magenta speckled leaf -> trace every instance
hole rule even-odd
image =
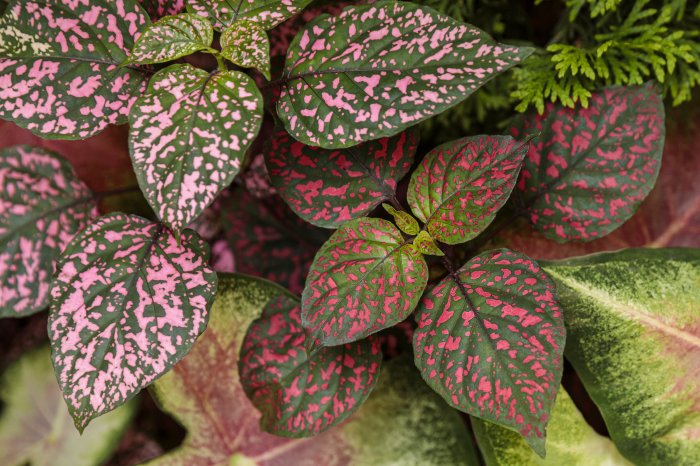
[[[235,64],[245,68],[256,68],[270,81],[270,42],[266,31],[259,24],[249,21],[237,21],[224,31],[221,37],[222,56]]]
[[[258,24],[265,30],[271,29],[304,9],[313,0],[188,0],[188,6],[190,10],[211,20],[217,30],[223,30],[238,21],[250,21]]]
[[[516,137],[541,131],[542,135],[533,141],[525,161],[517,187],[529,212],[529,218],[534,227],[547,237],[560,242],[571,241],[589,241],[608,235],[631,217],[654,186],[659,171],[665,135],[663,102],[652,83],[637,87],[609,87],[592,95],[588,108],[569,109],[550,104],[543,115],[530,114],[517,117],[511,132]]]
[[[149,203],[161,220],[175,230],[179,230],[195,219],[233,179],[239,171],[245,152],[259,131],[262,120],[262,97],[251,78],[239,71],[218,71],[210,73],[187,64],[175,64],[161,71],[153,77],[146,94],[137,100],[130,116],[130,142],[133,164],[140,187]]]
[[[118,0],[102,2],[92,2],[84,0],[14,0],[0,20],[0,118],[11,121],[43,137],[59,139],[83,139],[98,133],[108,125],[125,123],[134,100],[143,92],[150,73],[137,68],[118,66],[125,60],[138,32],[150,20],[135,0]]]
[[[563,318],[554,294],[554,285],[533,260],[519,253],[504,249],[485,252],[473,258],[454,275],[446,277],[424,296],[416,312],[417,328],[414,335],[415,362],[427,383],[451,405],[469,414],[518,431],[540,456],[544,456],[546,428],[562,375],[565,332]]]
[[[306,437],[316,435],[345,420],[366,400],[376,384],[382,359],[379,337],[372,336],[367,339],[343,345],[323,348],[307,356],[305,329],[301,326],[300,305],[298,300],[281,295],[266,306],[261,317],[250,325],[243,343],[239,364],[240,378],[247,396],[262,415],[260,423],[262,430],[287,437]]]
[[[334,346],[359,340],[404,320],[415,308],[427,284],[428,270],[425,260],[415,246],[404,239],[400,231],[391,223],[383,219],[369,218],[359,218],[346,223],[336,231],[317,253],[310,270],[302,296],[302,321],[310,336],[322,346]]]
[[[212,45],[213,37],[213,28],[208,21],[195,14],[184,13],[165,17],[145,28],[137,40],[125,63],[148,64],[160,63],[177,59],[208,48]]]
[[[168,15],[175,15],[184,11],[185,9],[185,0],[138,0],[144,9],[148,12],[152,19],[156,20]]]
[[[207,325],[209,309],[216,290],[217,277],[208,265],[209,247],[191,230],[183,230],[179,242],[167,227],[138,217],[115,213],[100,218],[73,239],[60,257],[51,291],[52,300],[48,326],[54,365],[58,381],[77,428],[82,431],[92,419],[121,405],[169,369],[184,356]]]
[[[285,130],[277,132],[265,149],[266,161],[271,180],[281,195],[297,215],[318,226],[335,228],[349,220],[367,215],[378,205],[393,196],[398,183],[410,169],[418,143],[418,131],[410,130],[393,137],[368,142],[351,148],[331,150],[308,146],[295,140]]]
[[[407,197],[414,214],[424,223],[432,238],[447,244],[463,243],[476,237],[489,225],[508,199],[515,185],[522,161],[527,151],[527,146],[508,136],[473,136],[446,143],[432,150],[413,173],[409,186]]]
[[[349,147],[365,141],[393,135],[462,101],[491,78],[516,64],[529,55],[532,49],[499,44],[481,30],[457,21],[430,8],[409,3],[390,1],[379,1],[374,4],[351,6],[335,17],[322,15],[307,24],[297,35],[289,48],[277,112],[290,134],[306,144],[328,148]]]
[[[94,198],[88,187],[77,178],[71,166],[57,155],[44,149],[25,146],[17,146],[0,151],[0,317],[20,317],[34,313],[48,306],[50,285],[54,270],[54,263],[65,246],[75,234],[97,216],[97,206]]]

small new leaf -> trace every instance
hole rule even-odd
[[[271,80],[270,71],[270,45],[267,33],[262,27],[257,24],[250,21],[237,21],[224,31],[221,37],[222,56],[237,65],[246,68],[256,68],[264,75],[267,80]]]
[[[445,256],[444,252],[439,248],[430,235],[427,231],[421,230],[413,240],[414,245],[422,254],[426,255]]]
[[[402,232],[414,236],[418,234],[420,230],[418,223],[415,218],[406,212],[397,210],[389,204],[383,202],[382,206],[388,214],[389,213],[394,219],[396,224]]]

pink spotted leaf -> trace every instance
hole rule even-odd
[[[534,227],[548,238],[559,242],[572,241],[590,241],[605,236],[619,227],[631,217],[654,186],[660,167],[665,134],[663,101],[652,83],[636,87],[610,87],[593,94],[587,108],[568,109],[549,104],[543,115],[530,114],[519,116],[514,122],[510,132],[517,138],[527,133],[542,133],[532,144],[525,160],[517,187]]]
[[[246,68],[256,68],[270,81],[270,42],[266,31],[259,24],[249,21],[237,21],[224,31],[221,37],[222,56],[237,65]]]
[[[270,178],[280,194],[297,215],[311,223],[322,227],[335,228],[349,220],[365,216],[381,203],[394,195],[398,183],[410,169],[418,143],[418,131],[409,130],[390,138],[384,138],[349,148],[330,150],[309,146],[297,141],[283,130],[277,132],[266,147],[265,156]]]
[[[133,66],[120,67],[133,45],[136,34],[150,21],[136,0],[118,0],[107,2],[93,2],[66,0],[15,0],[8,7],[0,23],[0,117],[13,122],[45,138],[62,139],[82,139],[97,134],[108,125],[125,123],[133,102],[145,89],[150,72]]]
[[[165,16],[174,15],[181,13],[185,10],[185,0],[138,0],[144,9],[148,12],[152,19],[156,20]]]
[[[195,219],[215,198],[222,189],[229,185],[240,169],[245,152],[259,131],[262,120],[262,98],[252,79],[239,71],[217,71],[210,73],[187,64],[177,64],[164,69],[154,76],[145,95],[138,99],[130,116],[131,130],[129,135],[132,159],[139,185],[149,203],[162,221],[175,230],[179,230]]]
[[[198,51],[209,49],[213,40],[213,28],[208,21],[194,14],[183,13],[173,16],[167,16],[145,28],[137,40],[125,63],[146,64],[160,63],[177,59],[194,53]]]
[[[52,302],[48,326],[53,361],[58,381],[77,428],[82,431],[92,419],[123,404],[168,370],[185,355],[206,326],[210,306],[216,289],[217,277],[208,265],[209,247],[192,230],[185,230],[178,241],[167,227],[138,217],[115,213],[100,218],[73,239],[60,257],[51,291]]]
[[[427,383],[452,406],[471,415],[516,430],[540,456],[544,456],[546,428],[562,375],[565,332],[562,314],[554,295],[554,285],[535,262],[522,254],[503,249],[483,253],[473,258],[455,273],[445,278],[425,294],[416,312],[418,326],[414,334],[415,362]]]
[[[25,146],[16,146],[0,151],[0,317],[21,317],[40,311],[48,306],[50,285],[55,261],[71,238],[97,215],[97,206],[93,195],[86,185],[77,178],[71,166],[56,154],[44,149]]]
[[[339,345],[359,340],[404,320],[415,308],[427,284],[428,270],[425,260],[414,245],[404,239],[401,233],[390,221],[365,217],[347,222],[337,230],[318,252],[311,267],[302,296],[302,322],[311,337],[310,343],[315,347]]]
[[[527,146],[507,136],[473,136],[446,143],[432,150],[413,173],[409,186],[407,198],[415,215],[424,223],[432,238],[447,244],[463,243],[478,236],[493,220],[508,199],[515,185],[522,161],[527,151]]]
[[[316,435],[345,420],[367,399],[378,379],[382,356],[379,337],[372,336],[367,339],[343,345],[322,348],[310,355],[307,355],[305,330],[301,325],[300,306],[298,300],[285,296],[280,296],[267,304],[261,317],[250,325],[242,346],[239,368],[241,382],[248,397],[262,415],[260,423],[262,430],[287,437],[304,437]]]
[[[335,17],[322,15],[310,22],[299,32],[290,46],[286,62],[277,112],[289,133],[304,144],[329,148],[349,147],[365,141],[394,135],[461,102],[491,78],[520,62],[531,53],[532,49],[499,44],[482,31],[470,25],[459,22],[430,8],[409,3],[383,0],[371,4],[348,7]]]
[[[269,30],[303,10],[313,0],[188,0],[188,8],[192,11],[209,19],[217,30],[223,30],[229,27],[237,21],[250,21],[256,23],[265,30]]]

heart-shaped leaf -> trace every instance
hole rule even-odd
[[[83,139],[98,133],[109,124],[121,124],[125,122],[134,101],[143,91],[150,73],[137,68],[118,66],[125,60],[138,32],[149,20],[136,0],[125,0],[95,4],[91,2],[68,0],[15,0],[8,7],[0,23],[0,116],[44,137],[59,139]]]
[[[209,19],[217,30],[223,30],[238,21],[250,21],[256,23],[266,30],[271,29],[305,8],[313,0],[239,0],[235,1],[229,0],[188,0],[188,7],[194,12]]]
[[[195,14],[184,13],[173,16],[168,16],[150,25],[141,33],[129,55],[126,63],[148,64],[161,63],[189,55],[198,51],[209,49],[213,40],[213,28],[208,21]]]
[[[216,275],[208,266],[208,247],[193,231],[185,230],[178,241],[166,227],[138,217],[116,213],[102,217],[76,236],[66,248],[57,265],[58,271],[51,289],[52,301],[48,327],[54,365],[58,381],[77,428],[82,431],[92,419],[121,405],[169,369],[187,353],[197,337],[206,327],[209,308],[216,289]]]
[[[270,45],[267,33],[261,26],[256,23],[249,21],[237,21],[224,31],[221,37],[222,56],[235,64],[245,68],[256,68],[270,81]]]
[[[54,272],[54,263],[65,246],[76,233],[98,214],[95,199],[89,189],[76,176],[71,166],[56,154],[43,149],[26,146],[17,146],[0,151],[0,317],[25,316],[41,310],[48,306],[50,282]]]
[[[148,12],[152,19],[158,19],[166,16],[175,15],[183,12],[185,8],[185,0],[138,0],[144,9]]]
[[[330,150],[305,145],[293,139],[285,130],[277,132],[266,147],[265,156],[270,177],[278,192],[298,215],[309,222],[322,227],[336,228],[346,221],[367,215],[378,205],[394,195],[398,183],[410,169],[418,143],[418,131],[410,130],[393,137],[368,142],[351,148]]]
[[[414,214],[424,223],[432,238],[447,244],[463,243],[478,236],[493,220],[496,214],[507,201],[516,182],[522,161],[527,151],[527,146],[507,136],[474,136],[446,143],[432,150],[413,173],[409,185],[407,197]]]
[[[372,336],[368,339],[339,346],[321,348],[311,355],[307,355],[305,331],[301,325],[300,305],[298,299],[282,296],[271,301],[264,309],[261,317],[251,324],[242,346],[239,364],[241,381],[246,394],[256,408],[262,413],[261,426],[262,430],[287,437],[308,437],[324,431],[348,418],[366,399],[375,386],[379,373],[382,357],[379,338]]]
[[[636,87],[610,87],[593,94],[587,108],[565,108],[549,104],[543,115],[529,114],[517,117],[510,132],[517,138],[529,133],[542,132],[531,144],[517,185],[533,226],[547,237],[560,242],[571,241],[588,241],[605,236],[630,218],[654,186],[659,170],[665,134],[663,101],[652,83]]]
[[[409,3],[383,0],[367,5],[351,6],[335,17],[322,15],[307,24],[297,35],[289,48],[277,110],[279,116],[290,134],[300,141],[310,145],[331,148],[349,147],[364,141],[395,135],[408,127],[433,116],[462,101],[495,75],[508,69],[529,55],[533,49],[498,44],[482,31],[425,7]]]
[[[563,318],[554,296],[554,286],[536,263],[521,254],[506,249],[483,253],[473,258],[455,273],[442,280],[423,297],[416,312],[417,328],[414,335],[415,362],[427,383],[452,406],[469,414],[518,431],[540,456],[544,457],[546,427],[562,374],[565,333]]]
[[[415,308],[427,283],[428,271],[426,262],[415,246],[404,239],[400,231],[387,220],[372,218],[360,218],[346,223],[332,235],[315,256],[302,296],[302,322],[313,342],[325,346],[334,346],[359,340],[406,319]]]
[[[239,71],[217,71],[210,73],[187,64],[177,64],[164,69],[154,76],[145,95],[138,99],[130,116],[131,129],[130,138],[131,155],[140,187],[149,203],[161,220],[175,230],[181,229],[195,219],[233,179],[240,169],[245,152],[259,131],[262,120],[262,97],[252,79]]]
[[[700,290],[700,249],[629,249],[621,252],[599,254],[544,264],[544,268],[556,283],[565,316],[568,335],[566,354],[593,400],[600,409],[611,437],[622,453],[635,464],[664,465],[698,464],[700,460],[700,443],[697,436],[700,399]]]

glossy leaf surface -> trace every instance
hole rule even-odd
[[[71,417],[66,409],[54,373],[48,348],[41,347],[25,354],[4,372],[0,384],[0,396],[4,404],[4,410],[0,419],[0,463],[4,466],[21,466],[29,464],[33,466],[97,466],[103,464],[110,456],[136,410],[136,402],[131,402],[97,420],[81,435],[75,430]]]
[[[184,356],[207,324],[209,308],[216,289],[216,275],[208,266],[208,247],[193,231],[185,230],[178,241],[166,227],[138,217],[117,213],[102,217],[76,236],[66,248],[57,265],[58,271],[51,289],[52,301],[48,327],[56,375],[77,428],[82,431],[90,420],[121,405],[169,369]]]
[[[427,7],[404,2],[380,1],[373,4],[350,6],[334,17],[322,15],[310,22],[299,32],[289,48],[277,112],[289,133],[298,140],[310,145],[331,148],[349,147],[365,141],[393,135],[462,101],[492,77],[516,64],[529,55],[533,49],[498,44],[481,30],[453,19]]]
[[[135,171],[141,188],[149,203],[162,221],[175,230],[183,228],[198,216],[214,199],[223,188],[229,185],[239,170],[246,150],[258,133],[262,120],[262,98],[254,82],[246,75],[237,71],[214,72],[210,73],[186,64],[169,66],[153,77],[146,94],[136,102],[131,115],[130,148]]]
[[[523,255],[509,250],[497,250],[480,254],[468,262],[452,276],[446,277],[424,296],[416,312],[417,328],[414,335],[415,362],[427,383],[452,406],[476,417],[490,421],[517,431],[540,456],[544,456],[546,428],[562,374],[565,333],[563,318],[554,295],[554,285],[535,262]]]
[[[609,87],[592,95],[588,108],[564,108],[550,104],[543,115],[528,114],[517,117],[510,132],[516,137],[541,132],[531,145],[517,185],[532,224],[547,237],[559,241],[588,241],[605,236],[630,218],[654,186],[659,170],[665,135],[663,102],[651,83],[636,87]]]
[[[489,225],[508,199],[515,184],[522,161],[527,151],[527,146],[507,136],[474,136],[446,143],[432,150],[413,173],[407,195],[409,203],[415,215],[424,222],[431,237],[446,244],[458,244],[475,238]]]
[[[8,7],[0,23],[0,116],[44,137],[59,139],[81,139],[97,134],[109,124],[123,124],[134,101],[143,90],[150,74],[141,69],[118,66],[125,60],[139,30],[148,23],[148,18],[136,0],[118,0],[96,4],[87,1],[61,0],[15,0]]]
[[[280,194],[294,211],[305,220],[318,226],[334,228],[352,219],[365,216],[381,203],[393,195],[399,182],[411,168],[418,142],[418,133],[414,130],[409,130],[391,138],[385,138],[344,149],[330,150],[309,146],[297,141],[283,130],[277,132],[265,149],[266,161],[271,180]]]
[[[239,0],[235,1],[229,0],[189,0],[188,5],[190,9],[198,14],[207,18],[213,23],[216,29],[222,30],[238,21],[250,21],[260,25],[264,30],[269,30],[302,10],[309,4],[312,0]]]
[[[224,31],[221,38],[222,55],[227,59],[235,64],[245,68],[256,68],[270,81],[270,45],[266,30],[256,23],[249,21],[237,21]]]
[[[315,256],[302,296],[302,322],[309,335],[324,346],[332,346],[356,341],[402,321],[414,310],[427,283],[428,271],[425,260],[415,247],[404,239],[400,231],[388,221],[374,218],[360,218],[346,223],[332,235]]]
[[[253,404],[262,414],[261,427],[264,431],[287,437],[304,437],[316,435],[345,420],[365,401],[377,382],[382,356],[379,338],[375,337],[344,345],[322,348],[312,354],[307,354],[305,331],[301,325],[300,305],[298,300],[286,296],[275,298],[265,307],[261,317],[253,322],[248,329],[242,348],[239,366],[240,376],[245,392]]]
[[[75,234],[97,216],[97,206],[91,191],[76,176],[71,166],[57,154],[43,149],[26,146],[17,146],[0,150],[0,317],[21,317],[40,311],[48,306],[50,284],[55,268],[54,263],[65,246]]]
[[[650,465],[697,464],[700,460],[700,442],[697,436],[700,395],[700,316],[698,312],[700,272],[700,249],[631,249],[615,253],[606,253],[545,264],[546,272],[556,281],[558,294],[565,312],[568,335],[566,355],[576,369],[587,391],[600,409],[611,437],[623,454],[633,463]]]
[[[184,13],[173,16],[168,16],[146,27],[137,40],[129,55],[127,63],[147,64],[160,63],[180,58],[210,47],[213,40],[213,29],[210,23],[197,15]]]

